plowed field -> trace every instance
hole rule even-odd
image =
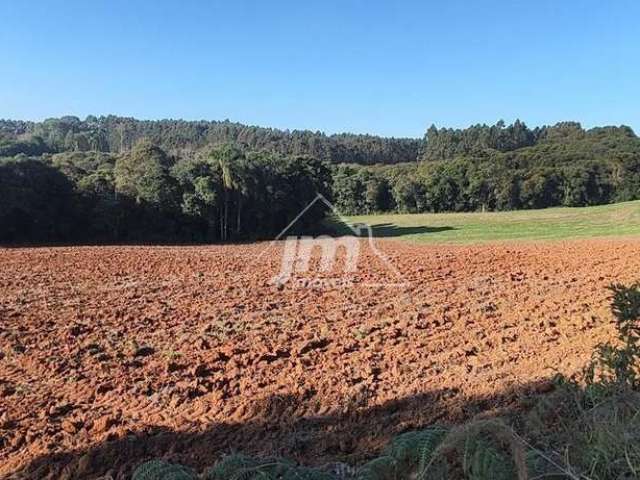
[[[220,455],[234,450],[285,455],[309,464],[358,460],[375,452],[395,433],[437,422],[457,422],[478,415],[525,407],[530,396],[551,389],[549,379],[557,372],[571,374],[580,371],[596,344],[613,336],[606,286],[612,282],[628,282],[640,278],[640,239],[605,239],[473,246],[421,246],[383,240],[377,243],[409,284],[401,286],[371,286],[389,279],[384,264],[366,244],[362,245],[359,270],[348,289],[311,289],[270,283],[280,268],[280,244],[258,257],[267,244],[201,247],[109,247],[0,249],[0,478],[94,478],[107,474],[124,479],[138,462],[152,456],[164,456],[198,468],[212,464]]]

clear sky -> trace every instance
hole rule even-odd
[[[174,118],[224,120],[281,128],[322,130],[328,133],[344,131],[399,136],[422,136],[429,124],[457,127],[519,118],[532,126],[564,120],[580,120],[584,125],[627,124],[640,134],[640,3],[636,0],[423,1],[327,0],[248,1],[134,0],[3,0],[0,4],[0,117],[37,120],[60,115],[115,114],[147,119]]]

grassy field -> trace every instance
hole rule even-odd
[[[426,243],[470,243],[526,239],[531,240],[576,238],[583,237],[640,235],[640,200],[609,205],[575,208],[555,208],[539,210],[527,210],[508,212],[416,214],[388,214],[348,217],[348,221],[354,223],[365,223],[371,226],[375,237],[400,237],[404,240]]]

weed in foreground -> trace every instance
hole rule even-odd
[[[346,479],[367,480],[452,480],[457,479],[480,480],[539,479],[612,480],[640,478],[640,283],[628,286],[612,285],[612,309],[618,334],[617,342],[599,345],[580,379],[570,379],[560,376],[556,378],[554,391],[541,396],[527,413],[514,414],[511,418],[480,420],[456,427],[433,426],[421,431],[407,432],[396,437],[380,456],[357,468],[345,468],[338,472],[328,469],[303,467],[284,459],[262,459],[239,454],[229,455],[199,476],[184,467],[156,460],[143,464],[134,472],[133,480],[338,480]]]

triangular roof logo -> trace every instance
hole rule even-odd
[[[367,283],[366,286],[381,286],[404,287],[409,285],[409,282],[404,279],[401,273],[390,260],[382,250],[378,249],[374,241],[374,237],[370,226],[366,224],[362,224],[356,227],[345,217],[341,213],[324,195],[318,193],[314,199],[277,235],[267,248],[266,248],[250,263],[252,264],[259,259],[274,245],[276,241],[281,240],[304,214],[318,202],[323,202],[333,214],[338,219],[352,232],[353,236],[364,239],[368,239],[368,245],[372,251],[396,277],[395,281],[389,282]],[[366,232],[363,236],[363,228]]]

